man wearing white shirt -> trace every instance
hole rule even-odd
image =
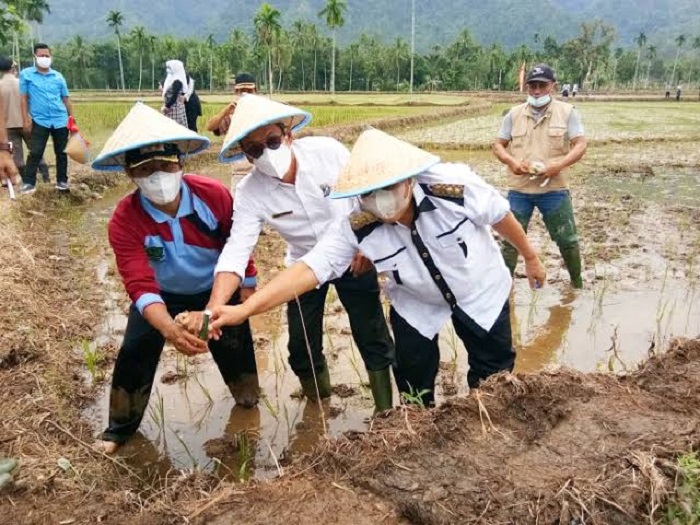
[[[310,115],[302,110],[255,95],[248,95],[240,100],[231,122],[220,157],[225,162],[245,157],[253,164],[253,170],[237,184],[235,192],[232,232],[217,264],[215,282],[208,309],[225,304],[239,285],[248,258],[255,246],[264,223],[268,224],[280,233],[287,243],[286,265],[290,266],[310,252],[337,219],[346,218],[351,210],[349,202],[330,200],[328,196],[349,156],[348,149],[334,139],[327,137],[309,137],[293,141],[292,133],[310,121]],[[376,411],[392,408],[390,370],[394,357],[394,349],[380,302],[376,270],[363,258],[358,256],[349,258],[344,268],[318,288],[289,298],[288,309],[290,366],[299,378],[305,395],[311,399],[329,397],[331,393],[330,377],[323,353],[323,314],[329,282],[333,284],[348,314],[353,336],[367,369]],[[192,332],[199,328],[197,318],[192,318]]]
[[[477,387],[481,380],[499,371],[512,370],[514,362],[509,314],[510,274],[492,237],[492,229],[511,242],[524,257],[526,273],[533,289],[545,283],[545,270],[521,227],[509,209],[508,201],[463,164],[443,164],[437,157],[377,130],[368,130],[360,137],[353,150],[348,166],[341,176],[333,194],[333,198],[360,197],[350,200],[357,211],[347,219],[340,218],[313,250],[238,307],[216,307],[212,314],[211,335],[216,338],[222,326],[243,322],[248,316],[263,312],[292,297],[340,275],[358,250],[387,276],[386,292],[392,303],[390,315],[396,346],[395,378],[400,392],[420,397],[424,406],[433,405],[435,381],[439,365],[438,332],[447,320],[451,318],[457,334],[468,349],[469,370],[467,380],[470,387]]]

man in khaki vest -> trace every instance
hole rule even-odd
[[[493,144],[493,153],[509,170],[509,189],[508,198],[512,212],[526,231],[535,207],[539,209],[551,238],[558,246],[570,275],[572,287],[582,288],[581,263],[578,237],[567,180],[567,168],[581,159],[586,152],[587,144],[579,113],[570,104],[552,99],[556,81],[554,72],[548,65],[537,65],[527,73],[526,81],[528,92],[527,102],[513,107],[505,117],[498,135]],[[504,243],[502,252],[507,266],[513,274],[517,262],[517,251],[509,243]]]

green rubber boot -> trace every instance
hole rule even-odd
[[[321,399],[329,398],[331,395],[331,386],[329,370],[325,363],[323,367],[320,371],[316,371],[316,379],[318,386],[314,380],[314,376],[302,377],[299,378],[304,395],[311,400],[318,400],[319,395]],[[318,387],[318,396],[317,393],[317,385]]]
[[[582,268],[579,244],[577,243],[564,247],[560,247],[560,252],[570,276],[572,287],[578,289],[583,288],[583,283],[581,273]]]
[[[393,408],[393,399],[390,366],[384,369],[377,371],[367,371],[371,390],[374,400],[375,407],[374,412],[376,414]]]

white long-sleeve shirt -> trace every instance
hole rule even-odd
[[[293,141],[292,147],[297,163],[296,184],[288,184],[254,169],[238,183],[235,190],[233,223],[230,236],[220,256],[214,273],[231,272],[243,277],[250,255],[256,244],[263,225],[267,223],[287,241],[287,254],[284,262],[289,266],[306,254],[315,246],[335,219],[347,217],[353,204],[346,200],[332,200],[327,196],[334,185],[343,167],[347,164],[350,154],[346,147],[334,139],[327,137],[307,137]]]
[[[491,329],[510,293],[511,279],[489,226],[502,220],[509,211],[508,201],[464,164],[440,164],[417,176],[413,192],[418,211],[413,226],[361,221],[346,218],[337,220],[318,245],[300,260],[310,267],[321,284],[342,275],[357,250],[374,262],[377,271],[387,276],[386,291],[394,308],[408,323],[426,337],[432,339],[458,307],[487,333]],[[430,187],[438,184],[449,184],[464,188],[463,197],[434,196]]]

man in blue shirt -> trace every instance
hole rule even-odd
[[[60,191],[68,191],[67,156],[64,151],[69,137],[68,119],[72,112],[67,85],[63,75],[51,68],[51,53],[48,45],[39,43],[34,46],[36,66],[24,69],[20,74],[20,91],[22,99],[22,111],[25,132],[30,134],[29,154],[23,178],[22,194],[29,194],[35,191],[37,169],[45,150],[50,135],[53,140],[54,150],[56,158],[56,188]]]

